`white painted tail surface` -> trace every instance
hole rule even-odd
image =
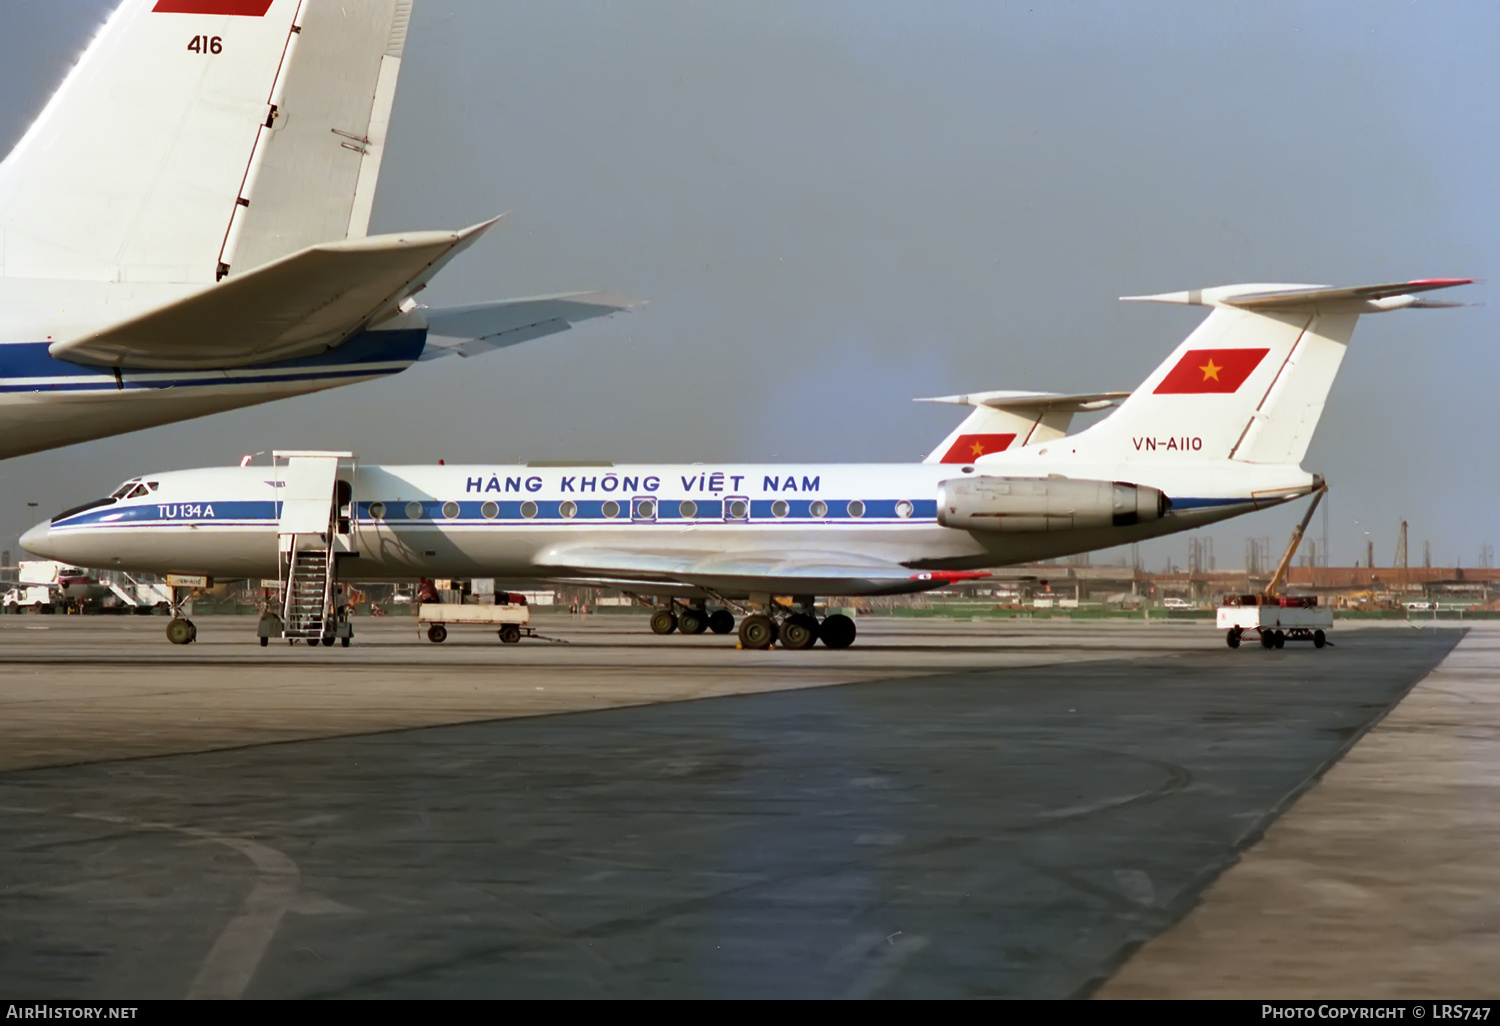
[[[239,211],[223,260],[230,274],[250,270],[314,244],[367,235],[413,0],[305,0],[285,71],[277,84],[276,113],[270,129],[263,132],[264,154],[258,149],[247,187],[249,206]]]
[[[1410,307],[1453,305],[1417,299],[1417,293],[1469,283],[1467,279],[1435,279],[1341,290],[1305,285],[1245,285],[1135,298],[1214,307],[1210,314],[1111,416],[1069,440],[1069,449],[1084,461],[1181,462],[1184,456],[1262,464],[1299,464],[1306,453],[1360,314]]]
[[[212,283],[234,266],[247,268],[315,243],[365,235],[411,0],[125,0],[112,13],[35,123],[0,166],[0,274],[10,277],[137,282]]]

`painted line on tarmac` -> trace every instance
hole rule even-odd
[[[102,822],[148,830],[172,831],[229,847],[249,859],[260,875],[236,916],[221,931],[184,997],[191,999],[236,999],[243,996],[281,921],[297,895],[301,870],[286,854],[254,840],[195,827],[140,820],[108,814],[77,812],[63,814],[72,818]],[[0,812],[43,815],[53,814],[47,810],[9,806]]]

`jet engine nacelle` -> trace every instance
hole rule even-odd
[[[977,477],[946,480],[940,484],[937,519],[942,526],[966,530],[1009,532],[1046,532],[1122,526],[1158,520],[1170,507],[1170,501],[1159,489],[1119,482],[1054,478]]]

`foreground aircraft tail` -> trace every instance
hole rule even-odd
[[[122,0],[41,114],[0,167],[0,274],[10,277],[209,284],[317,244],[365,236],[413,0]]]
[[[982,456],[1049,440],[1065,435],[1075,414],[1104,409],[1127,397],[1127,392],[1064,394],[1021,391],[990,391],[963,395],[923,398],[915,401],[971,406],[974,410],[922,462],[928,463],[970,464]]]
[[[1422,299],[1418,294],[1470,283],[1470,279],[1432,279],[1350,288],[1297,285],[1238,285],[1125,299],[1212,307],[1210,315],[1107,419],[1072,438],[1078,458],[1135,461],[1179,459],[1184,452],[1207,459],[1230,459],[1249,463],[1298,464],[1304,457],[1359,315],[1399,309],[1462,305]]]

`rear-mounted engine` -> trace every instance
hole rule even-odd
[[[1170,507],[1170,500],[1156,488],[1116,482],[1054,478],[977,477],[951,480],[940,483],[937,520],[941,525],[962,530],[1010,532],[1044,532],[1116,527],[1159,520]]]

